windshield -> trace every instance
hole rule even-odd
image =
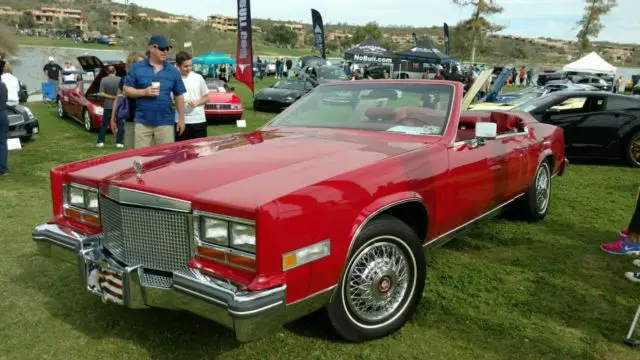
[[[219,93],[223,93],[227,92],[226,84],[222,81],[216,80],[212,81],[206,81],[206,83],[207,87],[210,92]]]
[[[541,96],[544,93],[541,91],[537,91],[535,92],[530,92],[518,98],[512,99],[514,100],[509,101],[509,104],[514,106],[518,106],[526,103]]]
[[[273,88],[294,90],[303,91],[305,90],[304,82],[302,81],[282,80],[277,83],[272,87],[275,87]]]
[[[334,80],[348,80],[347,76],[341,68],[337,67],[318,67],[317,74],[317,79]]]
[[[453,99],[454,86],[443,84],[406,83],[399,82],[391,83],[363,82],[344,84],[319,87],[280,114],[271,122],[270,126],[315,127],[357,129],[376,131],[395,132],[418,135],[442,135],[449,120]]]
[[[545,103],[549,101],[549,95],[543,95],[532,100],[521,104],[512,109],[514,111],[529,112],[537,108]]]

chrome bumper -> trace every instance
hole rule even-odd
[[[260,292],[241,292],[232,284],[206,276],[195,269],[189,269],[163,274],[171,280],[171,287],[160,287],[144,284],[141,278],[146,275],[146,270],[140,266],[125,266],[108,257],[100,245],[100,236],[87,237],[68,228],[54,224],[44,224],[36,227],[32,235],[41,255],[77,262],[78,275],[81,283],[88,291],[102,296],[104,302],[115,300],[104,291],[96,291],[96,283],[89,279],[90,269],[100,268],[118,274],[117,282],[121,284],[121,293],[116,302],[128,308],[137,309],[152,307],[189,311],[220,324],[234,331],[238,341],[243,342],[251,341],[276,330],[285,323],[285,285]]]

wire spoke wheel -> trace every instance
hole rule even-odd
[[[547,166],[541,166],[538,171],[536,178],[535,186],[536,190],[536,210],[540,213],[544,213],[547,208],[549,203],[550,189],[550,180],[549,171]]]
[[[347,276],[348,283],[345,287],[345,295],[350,312],[361,321],[368,323],[375,323],[382,322],[395,315],[403,303],[403,299],[406,297],[413,275],[409,265],[409,260],[401,248],[394,243],[383,241],[371,245],[364,249],[354,260]]]
[[[630,149],[631,157],[636,163],[640,164],[640,136],[638,136],[633,142]]]

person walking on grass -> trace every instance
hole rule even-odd
[[[8,93],[4,82],[0,81],[0,176],[5,176],[9,174],[8,163],[8,146],[7,146],[9,127],[9,122],[7,112],[7,107]],[[0,73],[2,73],[5,65],[5,61],[0,59]]]
[[[628,228],[619,232],[619,236],[617,240],[613,242],[601,245],[602,250],[608,253],[620,255],[633,255],[640,256],[640,188],[639,188],[636,201],[636,206],[634,214],[633,214]],[[640,273],[634,273],[636,280],[640,282]]]
[[[97,142],[97,147],[101,148],[104,147],[104,142],[108,126],[109,126],[112,115],[114,101],[118,94],[121,81],[120,77],[116,76],[116,70],[114,66],[107,66],[107,76],[101,79],[98,96],[104,98],[103,109],[103,117]],[[122,139],[122,135],[120,132],[117,136],[116,147],[119,148],[123,148]],[[121,132],[124,131],[121,127]]]
[[[149,55],[144,61],[135,63],[131,68],[124,81],[124,94],[129,97],[136,98],[135,121],[135,149],[153,145],[170,143],[175,141],[175,112],[172,105],[174,97],[178,114],[178,121],[177,128],[178,134],[183,135],[185,128],[185,121],[184,94],[187,92],[178,69],[166,60],[171,47],[165,37],[160,35],[152,35],[148,41]]]
[[[185,128],[182,134],[178,133],[176,128],[176,141],[188,140],[207,136],[207,125],[204,106],[209,100],[209,91],[204,78],[200,75],[192,71],[192,56],[186,52],[179,52],[176,56],[176,65],[179,71],[187,91],[184,96],[185,116]],[[176,125],[179,120],[176,116]]]
[[[135,120],[136,99],[134,98],[128,97],[123,94],[124,78],[122,78],[119,87],[119,96],[114,101],[112,115],[110,121],[110,126],[114,134],[117,134],[117,143],[122,144],[127,148],[130,149],[134,148],[135,130]],[[127,56],[126,65],[126,71],[128,72],[134,63],[141,61],[145,59],[144,55],[136,52],[132,52]],[[128,101],[128,117],[124,118],[117,118],[118,101]]]

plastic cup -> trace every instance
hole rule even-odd
[[[156,81],[155,81],[153,82],[152,83],[152,89],[159,94],[160,86],[160,82]]]

